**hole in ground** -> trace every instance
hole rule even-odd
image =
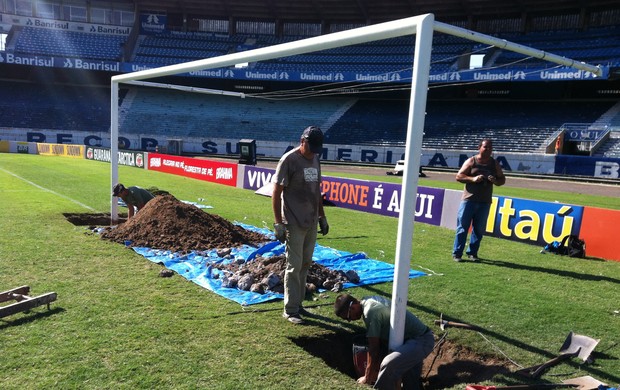
[[[508,363],[498,360],[480,356],[462,347],[452,343],[445,339],[440,343],[436,344],[435,348],[425,361],[422,373],[422,378],[425,390],[432,390],[449,388],[453,386],[480,383],[487,381],[499,374],[510,374]],[[297,345],[312,355],[320,358],[330,367],[335,369],[356,380],[357,376],[353,361],[353,340],[356,335],[346,332],[319,337],[302,337],[291,340]]]
[[[111,213],[63,213],[63,216],[71,223],[77,226],[110,226],[111,222]],[[118,222],[121,223],[126,221],[126,216],[119,215]]]

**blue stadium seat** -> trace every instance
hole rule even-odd
[[[34,27],[24,27],[20,32],[17,39],[14,52],[18,54],[31,55],[64,56],[86,59],[119,61],[122,55],[121,49],[127,37],[123,36],[95,34],[82,32],[58,30]]]

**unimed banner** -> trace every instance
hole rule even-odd
[[[148,153],[148,169],[192,178],[232,186],[236,186],[237,174],[238,167],[236,163],[229,163],[225,162],[200,159],[154,153]]]

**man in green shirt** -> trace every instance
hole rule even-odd
[[[378,389],[395,389],[401,381],[404,389],[421,389],[420,379],[423,361],[432,351],[434,347],[434,336],[432,331],[410,312],[406,311],[404,339],[403,344],[383,357],[380,349],[389,343],[391,304],[389,300],[383,297],[373,296],[359,300],[348,294],[342,294],[337,297],[334,305],[335,313],[338,317],[350,321],[363,319],[367,329],[366,335],[368,340],[367,365],[365,375],[357,379],[357,383],[373,385]]]
[[[128,219],[133,217],[134,213],[142,209],[150,200],[154,198],[153,194],[146,190],[136,186],[133,186],[126,188],[123,184],[119,183],[113,187],[113,191],[112,195],[120,198],[124,201],[128,208]],[[137,208],[137,211],[134,210],[134,207]]]

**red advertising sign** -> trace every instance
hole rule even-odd
[[[231,186],[236,186],[237,178],[237,164],[219,161],[190,158],[164,154],[148,153],[148,169],[192,178]]]

